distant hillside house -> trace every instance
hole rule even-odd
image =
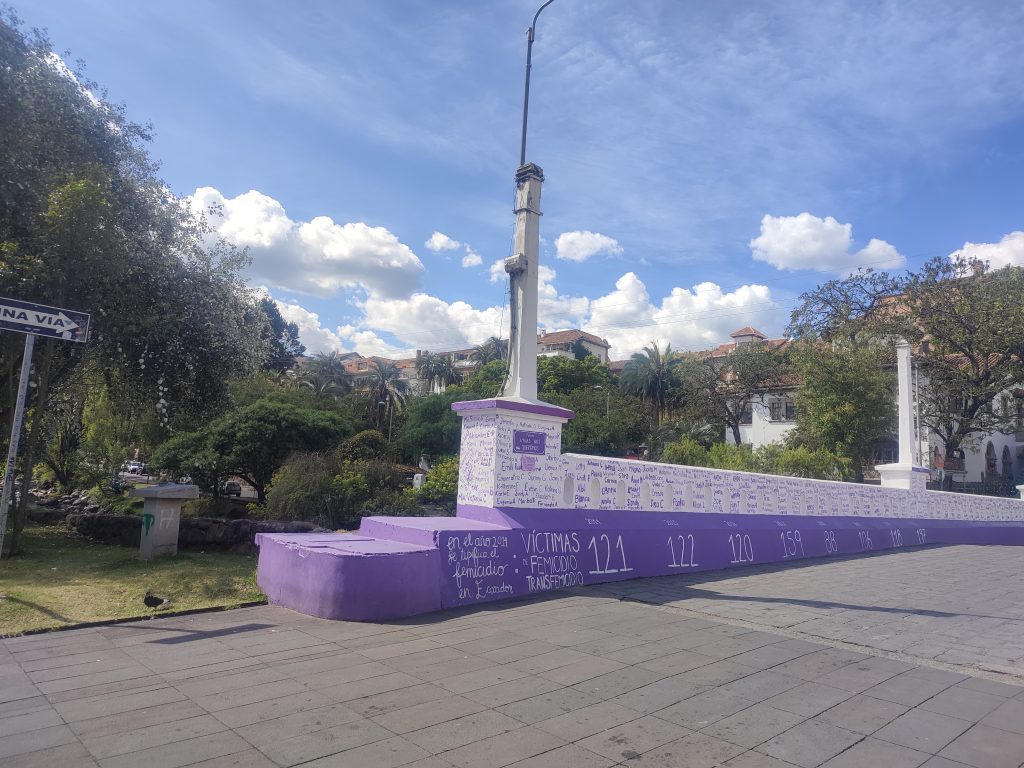
[[[608,341],[582,330],[574,329],[561,331],[549,332],[543,329],[538,336],[538,356],[557,356],[575,358],[578,350],[583,350],[597,357],[603,363],[608,363],[610,346]]]

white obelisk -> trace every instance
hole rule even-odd
[[[501,397],[531,402],[537,402],[537,332],[539,235],[541,191],[543,176],[543,169],[532,163],[525,163],[516,172],[516,225],[514,241],[514,255],[505,261],[505,270],[510,274],[510,360],[507,378],[503,386]]]

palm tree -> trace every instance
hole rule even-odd
[[[445,355],[441,355],[436,367],[435,378],[439,385],[439,389],[443,391],[446,386],[460,383],[461,379],[450,356]]]
[[[483,365],[494,360],[505,360],[508,356],[508,342],[496,336],[491,336],[481,344],[474,347],[473,357],[479,365]]]
[[[644,401],[651,403],[654,413],[657,427],[661,428],[670,392],[678,381],[677,370],[682,359],[679,353],[672,350],[668,343],[663,352],[653,340],[650,345],[644,347],[642,352],[634,353],[624,368],[620,378],[620,387],[624,392],[638,396]]]
[[[322,390],[326,392],[329,389],[332,395],[343,395],[351,390],[351,382],[346,371],[342,355],[335,351],[318,353],[310,359],[304,362],[298,373],[298,377],[300,385],[309,387],[315,391]],[[333,383],[332,388],[324,388],[327,382]],[[308,382],[305,386],[301,382]]]
[[[378,430],[382,426],[385,412],[390,409],[392,412],[396,410],[401,411],[404,407],[407,395],[407,381],[400,379],[400,370],[395,362],[381,359],[371,361],[369,387],[368,394],[372,398],[371,402],[381,406],[376,409]]]
[[[427,382],[427,389],[431,390],[436,377],[440,358],[438,354],[427,351],[424,351],[421,355],[416,358],[416,367],[419,378]]]
[[[433,391],[443,391],[447,385],[460,383],[460,378],[449,355],[438,353],[425,352],[417,359],[416,364],[419,377],[428,382],[428,390]]]
[[[332,378],[323,374],[314,372],[306,375],[297,381],[298,386],[312,391],[317,401],[335,400],[346,393],[345,387],[341,386]]]

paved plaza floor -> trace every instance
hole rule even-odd
[[[1024,762],[1024,548],[958,546],[727,572],[631,581],[391,623],[364,624],[318,620],[276,607],[253,608],[0,640],[0,766],[142,768],[316,766],[443,768],[600,768],[619,764],[636,768],[783,768],[787,766],[842,768],[1019,768]]]

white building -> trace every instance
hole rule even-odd
[[[940,480],[944,474],[951,474],[955,481],[968,483],[991,482],[1020,483],[1024,478],[1024,390],[1014,398],[1017,410],[1017,428],[1015,433],[1007,434],[995,432],[975,440],[962,459],[945,459],[942,443],[925,425],[916,425],[918,464],[932,470],[932,480]],[[740,427],[741,442],[756,448],[767,444],[781,442],[795,426],[794,397],[800,385],[794,384],[790,389],[776,394],[766,394],[761,402],[754,402]],[[787,339],[769,339],[760,331],[747,327],[730,334],[734,340],[706,353],[724,357],[742,343],[767,343],[782,347],[789,343]],[[894,434],[891,439],[879,442],[875,450],[875,464],[894,463],[897,459],[897,441]],[[922,375],[917,383],[918,387],[926,386],[927,378]],[[732,442],[731,432],[726,434],[727,441]]]

